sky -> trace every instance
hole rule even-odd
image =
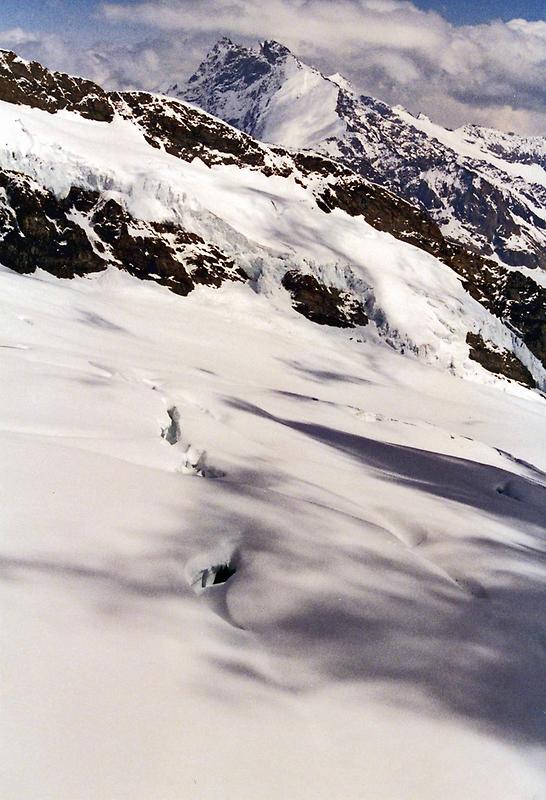
[[[360,90],[394,104],[402,104],[414,113],[422,112],[451,128],[470,122],[528,134],[546,135],[546,0],[349,0],[141,0],[2,0],[0,7],[0,47],[12,49],[24,57],[38,59],[47,66],[92,78],[108,88],[133,88],[158,90],[188,77],[217,39],[224,35],[247,46],[271,37],[286,44],[297,55],[326,73],[341,72]]]

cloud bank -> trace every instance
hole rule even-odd
[[[58,37],[42,37],[18,29],[0,34],[0,46],[10,46],[4,37],[11,36],[14,49],[39,57],[69,71],[82,72],[110,86],[153,88],[185,78],[196,66],[208,47],[223,34],[248,45],[260,39],[275,38],[290,47],[297,55],[327,72],[341,72],[354,82],[359,89],[394,104],[400,102],[415,112],[422,110],[436,120],[453,127],[469,121],[524,133],[546,134],[546,22],[521,20],[455,27],[436,12],[426,12],[403,0],[334,0],[216,0],[151,0],[137,3],[105,3],[97,10],[102,22],[136,29],[141,40],[122,46],[109,45],[78,53]]]

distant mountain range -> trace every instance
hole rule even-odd
[[[372,97],[362,96],[340,75],[325,76],[293,55],[286,47],[274,41],[264,42],[256,49],[245,48],[225,38],[219,41],[186,84],[166,87],[167,93],[191,102],[260,140],[296,149],[309,148],[335,158],[369,180],[386,187],[427,212],[439,226],[444,236],[462,243],[485,256],[492,256],[509,266],[546,269],[546,139],[542,137],[523,137],[476,126],[466,126],[451,132],[422,115],[415,117],[401,107],[392,107]]]

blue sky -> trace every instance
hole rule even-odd
[[[284,43],[305,61],[319,67],[326,74],[341,72],[361,91],[394,104],[402,104],[415,113],[422,111],[451,128],[469,122],[525,133],[546,134],[546,0],[333,0],[105,0],[0,0],[0,47],[12,48],[23,57],[36,59],[50,67],[90,77],[108,88],[160,89],[187,78],[217,39],[224,34],[245,45],[272,38]]]
[[[105,32],[109,26],[97,18],[97,12],[102,3],[95,0],[2,0],[0,11],[0,26],[5,27],[37,27],[51,32],[69,28],[78,32],[87,38],[91,35]],[[520,17],[530,20],[546,20],[546,0],[452,0],[448,3],[443,0],[416,0],[415,5],[425,10],[435,10],[455,25],[480,23],[499,18],[505,21]],[[141,0],[126,0],[124,4],[128,6],[138,4]]]
[[[541,20],[546,19],[546,0],[474,0],[452,0],[448,2],[433,0],[417,0],[416,5],[427,10],[435,10],[454,24],[473,24],[485,22],[499,17],[505,21],[520,17],[530,20]]]
[[[100,4],[93,0],[2,0],[0,8],[0,27],[5,28],[20,27],[26,29],[37,29],[49,32],[62,32],[66,34],[67,30],[77,32],[85,38],[93,34],[102,33],[105,26],[94,16]]]

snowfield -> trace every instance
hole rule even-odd
[[[0,407],[1,799],[19,800],[545,800],[546,478],[544,368],[509,328],[471,297],[453,271],[432,256],[339,210],[321,212],[311,186],[295,173],[273,174],[284,156],[267,147],[263,170],[184,160],[148,143],[137,123],[115,115],[111,123],[0,102],[0,168],[21,173],[62,198],[74,187],[101,192],[97,204],[113,199],[137,219],[173,223],[218,249],[250,279],[213,288],[199,285],[186,298],[112,267],[84,278],[61,280],[41,271],[23,276],[0,265]],[[370,320],[367,326],[344,330],[313,324],[295,311],[281,280],[291,270],[353,294]],[[469,358],[468,333],[480,334],[491,347],[515,352],[537,380],[536,392],[487,372]],[[324,113],[314,115],[314,132],[329,129],[332,94],[312,82],[305,88]],[[100,241],[82,210],[72,215],[95,247]],[[3,232],[18,218],[2,190]],[[296,92],[297,80],[278,99],[278,120]],[[18,214],[33,215],[21,200]]]
[[[401,355],[366,329],[364,335],[316,326],[246,285],[200,288],[185,299],[112,269],[86,279],[59,280],[40,272],[27,277],[0,270],[0,392],[2,660],[2,797],[6,800],[147,800],[270,798],[400,800],[539,800],[544,797],[544,697],[546,618],[544,614],[546,458],[542,440],[546,404],[540,395],[500,381],[485,386]],[[230,567],[224,584],[210,579]]]

